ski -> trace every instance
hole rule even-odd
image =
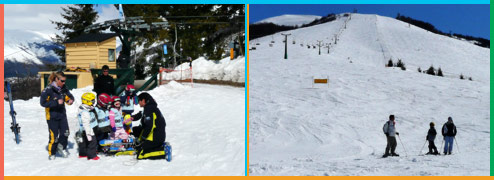
[[[100,146],[109,146],[123,144],[131,144],[135,141],[131,138],[127,139],[118,139],[114,140],[108,139],[100,140],[99,142]]]
[[[15,140],[18,145],[20,142],[20,137],[19,135],[20,131],[20,127],[16,121],[16,113],[14,110],[12,99],[12,96],[10,84],[9,82],[5,81],[5,86],[8,96],[10,107],[10,113],[9,113],[12,118],[11,129],[13,133],[14,131],[15,136]]]

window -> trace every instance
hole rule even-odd
[[[108,61],[110,62],[114,62],[115,60],[115,49],[108,49]]]

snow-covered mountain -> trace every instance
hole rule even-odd
[[[249,106],[250,137],[249,141],[250,175],[490,175],[490,50],[464,41],[435,34],[392,18],[375,15],[352,14],[348,16],[340,15],[335,21],[285,32],[291,34],[288,38],[288,59],[284,59],[284,37],[278,33],[272,36],[260,38],[249,46],[257,48],[250,51]],[[443,156],[417,156],[428,151],[427,146],[422,149],[430,122],[435,122],[438,133],[435,143],[441,153],[442,142],[441,127],[450,115],[458,128],[453,155]],[[399,135],[397,152],[402,156],[382,159],[387,140],[381,129],[391,113],[395,115]],[[432,76],[417,72],[418,67],[424,70],[432,66],[442,68],[445,77]],[[395,64],[399,58],[405,63],[407,70],[403,71],[398,68],[388,68],[384,65],[391,58]],[[329,84],[316,85],[312,88],[313,78],[329,78]],[[460,74],[473,78],[473,82],[459,79]],[[321,53],[319,56],[318,41],[322,41]],[[273,36],[275,43],[270,44]],[[327,42],[330,49],[325,48]]]
[[[321,16],[311,15],[300,15],[284,14],[286,15],[277,16],[264,19],[255,23],[271,23],[279,25],[293,26],[297,25],[300,26],[311,22],[318,18],[321,18]]]
[[[14,74],[25,74],[28,70],[24,67],[27,65],[32,67],[30,71],[32,73],[36,73],[39,68],[46,64],[61,63],[61,62],[53,50],[57,48],[63,48],[58,45],[54,44],[50,39],[49,35],[39,32],[24,30],[5,30],[4,49],[4,57],[5,71],[4,73],[6,77],[16,76]]]

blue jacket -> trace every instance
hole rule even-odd
[[[42,91],[40,99],[40,105],[45,108],[45,112],[46,120],[66,120],[67,118],[66,113],[65,104],[59,104],[58,101],[60,99],[64,99],[64,102],[68,102],[70,99],[74,100],[73,96],[66,87],[64,84],[62,88],[57,87],[52,84],[50,84]]]
[[[122,107],[122,111],[129,111],[133,112],[134,110],[134,105],[137,105],[138,103],[138,99],[135,93],[129,94],[125,91],[121,94],[120,99]],[[127,98],[129,98],[128,102],[127,99]]]

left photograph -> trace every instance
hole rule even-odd
[[[44,5],[8,4],[4,6],[4,78],[4,176],[214,176],[244,176],[246,172],[246,144],[245,35],[245,4],[166,5],[110,4],[48,4]]]

